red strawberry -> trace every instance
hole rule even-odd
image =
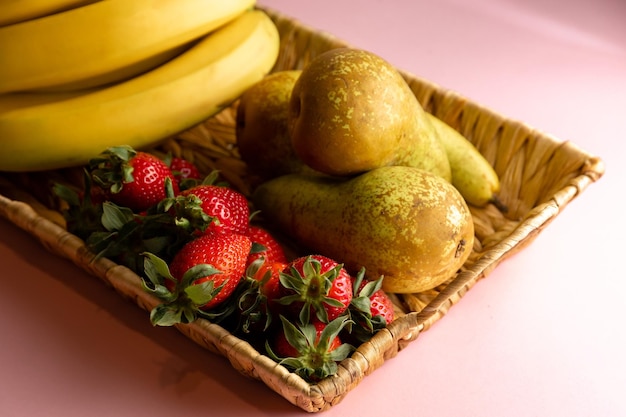
[[[277,301],[282,304],[290,306],[290,310],[299,316],[300,323],[304,324],[308,323],[311,313],[323,322],[329,322],[343,314],[347,309],[352,299],[353,294],[351,277],[342,265],[327,257],[320,255],[311,255],[298,258],[292,261],[286,271],[280,276],[281,288],[283,288],[283,296]]]
[[[183,158],[179,157],[172,157],[170,164],[170,168],[173,173],[177,179],[194,179],[201,180],[201,175],[198,169],[195,164]]]
[[[170,159],[166,159],[166,163],[169,162],[169,166],[178,183],[180,190],[191,188],[200,183],[202,179],[200,172],[196,165],[188,160],[180,157],[171,157]]]
[[[372,317],[382,317],[384,320],[386,325],[390,324],[394,319],[394,308],[391,300],[387,294],[381,289],[379,289],[370,296],[370,309]]]
[[[288,265],[282,262],[270,262],[262,258],[258,258],[251,263],[247,268],[246,273],[246,279],[247,289],[241,295],[238,303],[240,311],[240,318],[241,328],[245,333],[266,331],[272,323],[274,314],[277,312],[278,308],[276,301],[280,294],[280,283],[279,278],[280,274]]]
[[[198,198],[203,211],[215,220],[209,224],[204,233],[231,233],[248,234],[250,212],[247,200],[244,195],[231,188],[224,186],[206,184],[202,184],[181,192],[181,196],[187,197],[192,195]]]
[[[150,319],[154,325],[170,326],[179,323],[190,323],[200,316],[212,319],[227,317],[234,310],[229,299],[237,289],[243,278],[246,258],[252,243],[247,236],[235,234],[225,235],[203,235],[186,244],[178,251],[169,266],[164,260],[149,252],[145,253],[145,271],[144,288],[164,302],[151,310]]]
[[[127,207],[136,212],[145,210],[163,200],[168,194],[166,187],[168,179],[170,184],[172,194],[177,194],[179,189],[176,179],[167,164],[157,157],[146,152],[136,151],[128,146],[119,146],[106,149],[100,157],[92,159],[89,164],[94,182],[107,191],[110,200],[119,205]]]
[[[268,349],[268,355],[284,366],[308,381],[318,381],[328,376],[335,374],[337,370],[337,363],[346,358],[354,348],[350,345],[342,343],[339,334],[347,323],[347,317],[340,317],[328,323],[324,323],[316,320],[306,325],[296,326],[281,315],[282,331],[278,331],[275,338]]]
[[[271,264],[276,262],[283,263],[287,263],[287,258],[283,248],[273,235],[267,230],[258,226],[250,226],[248,234],[254,245],[248,258],[248,264],[262,257]]]
[[[251,246],[251,241],[247,236],[236,234],[213,234],[200,237],[186,244],[174,257],[169,267],[172,276],[179,284],[196,286],[211,281],[214,288],[221,288],[218,293],[212,296],[205,302],[197,307],[203,310],[209,310],[225,301],[234,291],[244,275],[247,256]],[[216,269],[213,273],[196,278],[191,282],[187,283],[185,277],[189,270],[199,265],[209,265]],[[174,290],[175,283],[168,281],[166,285],[170,291]]]
[[[280,296],[280,273],[286,269],[288,265],[286,262],[276,261],[272,262],[264,259],[256,261],[258,268],[254,262],[249,266],[253,271],[252,278],[260,283],[260,292],[269,300],[274,301]]]
[[[359,304],[359,300],[365,301],[362,311],[371,318],[381,317],[385,326],[394,320],[394,310],[392,302],[388,295],[382,289],[382,277],[375,281],[370,281],[363,279],[365,270],[363,268],[354,280],[354,285],[353,289],[354,295],[352,302],[353,307]]]
[[[347,326],[348,332],[353,339],[359,342],[364,342],[370,339],[374,333],[390,324],[394,319],[394,307],[392,302],[388,295],[382,289],[382,277],[374,281],[369,281],[364,278],[366,269],[362,268],[353,280],[353,298],[349,308],[349,312],[353,322]]]

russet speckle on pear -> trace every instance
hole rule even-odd
[[[389,63],[371,52],[350,48],[338,48],[326,52],[313,59],[302,71],[301,75],[294,85],[290,100],[288,118],[288,129],[294,150],[300,159],[315,170],[331,175],[353,175],[386,165],[407,165],[424,169],[449,180],[450,169],[445,152],[424,115],[424,111],[401,74]]]
[[[353,272],[365,266],[368,279],[375,279],[383,275],[383,287],[386,291],[400,293],[420,292],[433,288],[451,278],[467,259],[473,247],[474,231],[471,214],[463,198],[450,183],[433,174],[414,167],[389,166],[375,169],[348,179],[344,178],[298,175],[287,175],[268,181],[257,188],[253,196],[254,206],[269,220],[308,249],[337,259]]]

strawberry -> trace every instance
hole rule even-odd
[[[199,180],[201,179],[201,175],[198,169],[195,164],[183,158],[179,157],[171,157],[170,168],[173,173],[177,179],[194,179]]]
[[[109,148],[98,157],[93,159],[89,163],[89,167],[94,182],[106,191],[110,200],[121,206],[127,207],[136,212],[141,212],[156,204],[165,198],[168,193],[166,188],[171,186],[171,194],[177,194],[179,189],[178,184],[172,172],[165,162],[153,155],[145,152],[137,151],[128,146],[118,146]]]
[[[382,288],[383,277],[373,281],[369,281],[364,278],[366,269],[362,268],[353,280],[353,298],[349,307],[349,313],[355,325],[348,325],[347,330],[356,341],[360,342],[364,342],[370,339],[372,335],[389,324],[394,320],[394,308],[391,300]]]
[[[202,179],[200,172],[196,165],[188,160],[180,157],[172,157],[165,161],[169,163],[169,167],[176,179],[181,190],[193,187],[199,183]]]
[[[268,300],[276,300],[280,294],[280,273],[286,269],[288,265],[286,262],[278,261],[273,261],[262,259],[257,259],[250,264],[249,268],[252,278],[260,284],[260,291]]]
[[[318,381],[328,376],[336,374],[337,368],[337,363],[346,358],[354,348],[350,345],[342,342],[339,335],[348,320],[344,315],[328,323],[315,320],[305,325],[296,326],[281,315],[282,331],[278,331],[272,342],[266,344],[266,349],[269,356],[279,363],[308,381]]]
[[[288,268],[280,275],[280,279],[283,296],[277,301],[281,304],[290,306],[289,309],[298,316],[302,325],[308,323],[311,314],[315,315],[321,322],[329,322],[338,317],[346,311],[352,299],[353,292],[351,278],[347,271],[343,268],[343,264],[339,264],[330,258],[320,255],[309,255],[292,260]]]
[[[236,234],[218,234],[199,237],[185,245],[174,257],[170,265],[170,271],[176,281],[181,282],[186,272],[197,265],[206,264],[213,266],[218,272],[209,276],[199,278],[193,282],[193,286],[210,281],[216,286],[224,285],[219,294],[199,308],[207,310],[224,301],[233,291],[245,273],[245,262],[251,246],[251,242],[247,236]]]
[[[387,294],[380,288],[375,291],[369,296],[370,302],[370,313],[373,318],[380,317],[384,320],[385,326],[391,323],[394,319],[394,308],[391,300]],[[361,291],[364,291],[363,286]]]
[[[247,288],[242,293],[239,299],[238,304],[240,312],[240,326],[244,333],[257,332],[267,331],[272,323],[274,314],[278,309],[276,301],[280,294],[280,284],[279,277],[281,272],[287,267],[287,263],[281,262],[271,262],[263,258],[257,258],[246,268],[246,280]]]
[[[202,210],[214,220],[206,228],[205,233],[231,233],[248,234],[250,212],[247,200],[244,195],[231,188],[224,186],[209,184],[201,184],[186,190],[179,193],[183,197],[195,196],[199,200]]]
[[[154,324],[165,325],[193,321],[197,315],[203,316],[202,311],[210,311],[223,305],[236,290],[244,275],[247,256],[251,247],[251,241],[247,236],[238,234],[212,234],[199,237],[184,245],[176,254],[168,267],[164,261],[150,254],[146,254],[149,265],[145,270],[150,283],[144,281],[146,288],[166,302],[151,311],[151,319]]]
[[[364,313],[366,318],[371,319],[380,318],[379,322],[384,326],[392,322],[394,318],[394,310],[392,302],[388,295],[382,289],[383,278],[381,277],[374,281],[369,281],[364,278],[366,269],[362,268],[353,280],[353,298],[350,306]]]
[[[249,264],[262,257],[270,263],[278,262],[283,263],[287,263],[287,258],[283,248],[276,238],[268,230],[258,226],[250,226],[249,228],[248,235],[253,242],[253,246],[250,254],[248,258],[248,264]]]
[[[232,233],[247,234],[249,223],[249,210],[245,196],[228,187],[202,183],[174,196],[171,186],[166,197],[146,210],[135,212],[126,207],[116,205],[112,202],[107,202],[101,219],[105,231],[93,234],[87,239],[90,247],[97,253],[123,263],[140,274],[143,267],[143,257],[138,254],[149,252],[169,262],[177,251],[185,244],[203,234],[218,233]],[[204,181],[217,179],[217,173],[212,173]]]

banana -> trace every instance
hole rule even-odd
[[[39,88],[35,90],[27,90],[27,92],[33,92],[37,93],[48,92],[72,92],[91,89],[95,87],[100,87],[109,85],[124,81],[155,68],[174,58],[186,50],[194,44],[193,41],[158,53],[149,57],[115,69],[105,73],[92,76],[65,83],[52,86]]]
[[[0,112],[0,171],[30,171],[55,169],[83,164],[110,146],[125,144],[138,149],[156,144],[163,139],[191,127],[213,115],[231,103],[247,89],[264,77],[275,64],[279,49],[279,36],[277,28],[267,14],[259,10],[249,10],[209,35],[185,53],[154,70],[125,82],[84,94],[56,94],[60,99],[39,104],[35,102],[46,101],[37,95],[23,95],[13,110],[5,104]]]
[[[461,194],[468,203],[478,207],[482,207],[489,203],[497,203],[497,194],[500,189],[500,180],[494,169],[473,144],[457,131],[432,114],[426,113],[446,151],[452,172],[452,184]]]
[[[205,35],[236,17],[255,4],[255,0],[106,0],[52,15],[0,28],[0,54],[2,61],[0,68],[0,93],[44,89],[78,83],[84,88],[98,85],[106,74],[113,74],[113,79],[104,79],[108,82],[115,82],[130,76],[123,70],[120,78],[115,77],[116,72],[147,60]],[[90,85],[88,81],[93,78],[97,80]]]
[[[0,0],[0,27],[25,21],[45,16],[89,4],[101,0]]]

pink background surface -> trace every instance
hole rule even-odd
[[[446,316],[394,358],[365,379],[325,416],[626,416],[626,366],[624,240],[626,231],[623,198],[624,183],[626,70],[626,5],[622,0],[492,0],[386,1],[319,0],[315,1],[267,0],[259,2],[382,56],[401,68],[454,90],[509,117],[523,121],[604,158],[608,173],[569,205],[530,247],[502,264],[488,278],[478,283]],[[67,262],[47,253],[34,239],[0,218],[0,250],[2,285],[0,292],[0,416],[40,416],[292,416],[306,414],[260,383],[242,377],[223,359],[202,350],[173,329],[152,328],[145,313]]]

